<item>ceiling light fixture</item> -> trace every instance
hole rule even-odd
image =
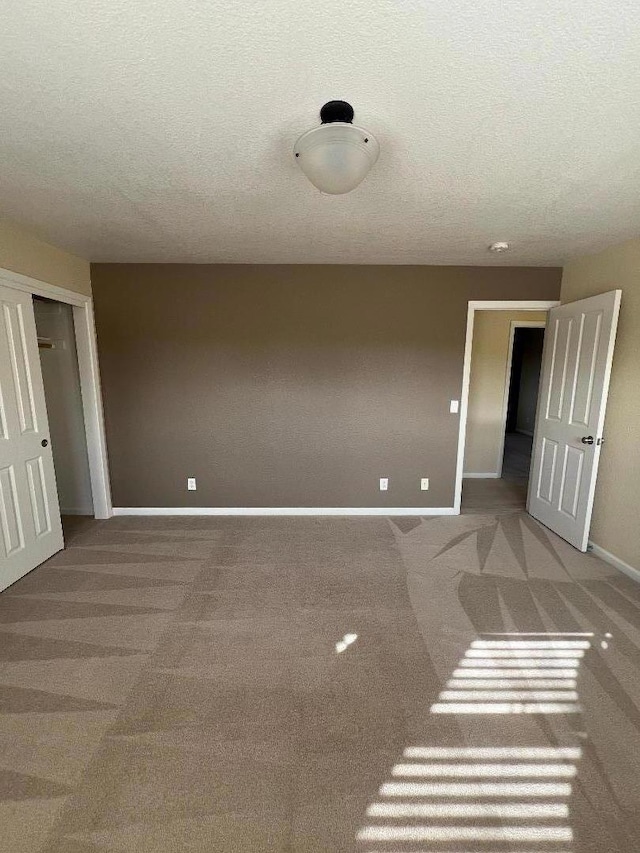
[[[495,242],[488,246],[488,250],[494,253],[502,253],[507,251],[511,248],[509,242],[499,241]]]
[[[294,146],[294,155],[302,170],[313,185],[325,194],[342,194],[350,192],[362,182],[379,157],[379,144],[371,133],[352,124],[355,110],[346,101],[328,101],[320,111],[321,125],[301,135]]]

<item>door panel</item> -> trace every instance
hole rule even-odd
[[[24,547],[24,535],[17,494],[14,466],[10,465],[0,470],[0,517],[4,538],[6,555],[10,556]]]
[[[37,431],[37,424],[33,394],[33,388],[30,374],[24,323],[24,306],[20,304],[13,304],[4,302],[3,307],[5,330],[8,345],[11,369],[18,408],[20,430],[23,434]]]
[[[49,496],[47,493],[42,456],[35,459],[27,460],[26,465],[31,503],[34,522],[35,533],[38,538],[45,535],[51,531],[51,526],[48,509],[49,503]]]
[[[536,518],[581,550],[586,551],[602,440],[605,412],[621,296],[621,291],[617,290],[556,308],[550,311],[544,350],[528,500],[528,511]]]
[[[567,364],[569,356],[569,349],[571,342],[573,323],[570,318],[569,322],[562,323],[558,320],[552,324],[553,344],[553,351],[551,357],[551,372],[547,395],[547,420],[561,421],[566,385]]]
[[[63,547],[63,542],[51,447],[49,440],[46,409],[31,295],[0,286],[0,589],[5,588]]]
[[[543,438],[541,451],[542,455],[537,493],[538,497],[547,503],[551,503],[553,498],[553,488],[555,471],[557,458],[558,444],[546,438]]]
[[[578,356],[574,381],[573,398],[570,415],[570,420],[572,424],[588,428],[590,420],[594,386],[596,375],[597,359],[601,341],[602,314],[598,312],[597,314],[592,313],[584,316],[578,348]]]
[[[584,453],[576,448],[568,445],[565,448],[564,468],[561,480],[561,487],[560,510],[574,520],[576,517],[580,491],[580,486],[582,482],[582,473],[584,457]]]

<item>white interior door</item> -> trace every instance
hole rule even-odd
[[[0,584],[0,589],[4,589],[63,547],[63,539],[39,356],[32,300],[30,294],[0,286]]]
[[[587,547],[603,433],[605,413],[621,297],[621,290],[617,290],[550,309],[545,338],[527,508],[530,514],[580,550],[585,551]]]

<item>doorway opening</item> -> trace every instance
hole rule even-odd
[[[525,510],[535,519],[580,551],[587,551],[596,490],[598,468],[604,436],[603,431],[622,292],[616,289],[569,303],[511,303],[469,302],[462,387],[455,500],[454,511],[461,512],[463,477],[473,443],[466,447],[468,421],[472,422],[473,398],[471,391],[473,350],[477,352],[474,328],[475,320],[484,312],[514,309],[549,311],[547,340],[544,347],[539,383],[540,403],[537,408],[529,488],[522,491],[516,504],[505,505],[504,493],[493,507],[486,494],[469,502],[469,490],[465,496],[465,511]],[[476,472],[466,468],[469,478],[494,478],[502,484],[509,484],[496,472]],[[508,398],[505,404],[508,413]]]
[[[465,426],[462,475],[460,485],[460,506],[462,512],[511,512],[524,510],[526,506],[545,327],[549,303],[485,303],[471,309],[467,346],[467,387],[463,397]]]
[[[94,508],[78,358],[72,305],[35,295],[33,302],[40,361],[49,426],[49,430],[60,510],[65,537],[88,517],[94,517]]]
[[[512,341],[510,347],[511,367],[508,373],[506,393],[507,404],[501,477],[507,480],[528,484],[530,470],[544,338],[544,323],[524,323],[516,321],[512,325]]]

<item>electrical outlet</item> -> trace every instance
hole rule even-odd
[[[187,480],[187,489],[190,491],[194,491],[197,489],[196,482],[196,478],[194,477],[189,477]]]
[[[459,400],[451,400],[450,403],[450,413],[457,414],[459,411]]]
[[[421,490],[429,490],[429,478],[421,478],[421,484],[420,486]]]
[[[388,490],[388,486],[389,482],[388,478],[380,478],[379,485],[380,491],[384,491]]]

